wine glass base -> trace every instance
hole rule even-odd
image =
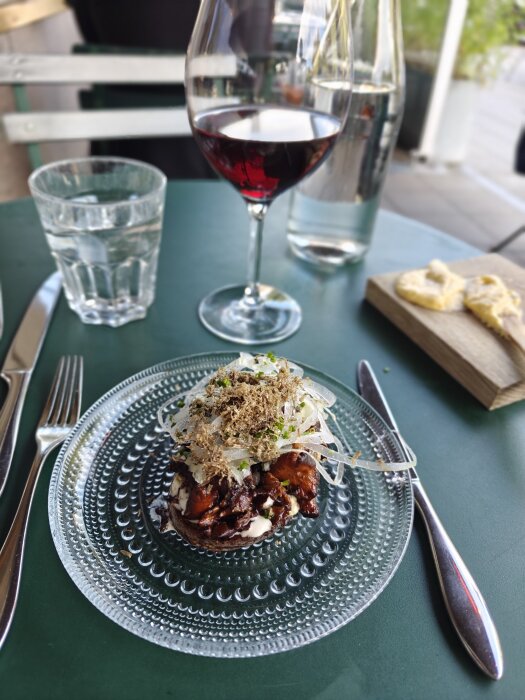
[[[253,306],[244,299],[245,287],[241,285],[237,285],[222,288],[211,293],[201,301],[198,311],[200,320],[209,331],[222,338],[234,342],[247,345],[277,342],[285,339],[297,331],[301,323],[302,317],[301,309],[295,300],[283,292],[268,285],[259,285],[261,303]]]

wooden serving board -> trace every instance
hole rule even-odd
[[[492,410],[525,398],[525,355],[512,342],[501,337],[486,327],[468,311],[444,312],[429,310],[415,305],[399,297],[395,291],[394,284],[400,272],[369,277],[366,290],[366,299],[400,329],[483,404],[487,408]],[[494,274],[500,276],[507,286],[520,294],[525,306],[525,269],[496,254],[491,254],[449,264],[450,269],[466,277],[471,277],[482,274]]]

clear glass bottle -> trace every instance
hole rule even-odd
[[[295,188],[291,197],[287,231],[289,244],[294,253],[307,261],[326,266],[337,266],[360,260],[369,248],[389,161],[397,138],[403,111],[405,84],[400,5],[398,0],[355,0],[352,10],[352,20],[354,39],[354,79],[352,99],[347,121],[332,153],[324,164]]]

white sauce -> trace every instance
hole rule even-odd
[[[185,511],[189,497],[189,493],[188,489],[180,488],[178,495],[178,501],[175,505],[176,508],[181,511],[183,515]]]
[[[174,478],[171,484],[170,489],[170,495],[174,497],[177,496],[181,487],[183,482],[183,478],[181,474],[177,474]]]
[[[178,510],[183,514],[185,512],[189,496],[189,492],[188,489],[182,487],[184,480],[181,474],[177,474],[174,478],[171,485],[170,490],[170,495],[175,499],[174,507]]]
[[[289,495],[289,496],[291,503],[290,517],[294,517],[299,511],[299,505],[296,497],[292,495]]]
[[[268,497],[261,507],[265,509],[267,509],[271,507],[273,505],[274,501],[272,498]]]
[[[241,537],[246,538],[257,538],[259,537],[272,528],[272,522],[268,519],[258,514],[254,519],[251,520],[250,527],[246,530],[240,533]]]
[[[153,523],[157,526],[161,532],[167,532],[172,531],[175,529],[170,519],[168,518],[164,525],[161,531],[160,527],[162,523],[161,515],[156,511],[159,509],[167,511],[167,503],[165,499],[161,496],[159,496],[150,504],[149,509],[150,516]]]
[[[149,507],[150,518],[156,525],[160,526],[161,522],[161,517],[157,511],[157,509],[166,509],[166,503],[165,499],[161,496],[159,496],[152,501]]]

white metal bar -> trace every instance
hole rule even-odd
[[[451,80],[468,7],[469,0],[451,0],[437,67],[419,146],[414,156],[422,160],[432,160],[435,155],[435,148],[437,136],[440,125]]]
[[[194,56],[189,62],[188,67],[188,74],[191,78],[200,76],[211,77],[235,77],[238,71],[237,58],[235,54],[231,53],[230,54],[200,55]],[[250,71],[248,64],[245,64],[245,68]]]
[[[94,83],[98,84],[119,83],[143,83],[154,84],[161,83],[182,84],[184,80],[184,72],[185,56],[89,55],[10,54],[0,56],[0,83],[39,83],[56,84]]]
[[[68,111],[56,112],[10,113],[4,115],[3,120],[7,139],[14,143],[23,143],[76,140],[83,139],[94,140],[98,139],[166,136],[182,136],[191,134],[186,108],[173,108],[109,110],[92,110],[81,112]]]
[[[97,84],[120,83],[130,84],[135,83],[157,84],[161,83],[180,84],[184,82],[185,56],[123,55],[77,54],[69,55],[9,54],[0,56],[0,83],[31,83],[64,84],[93,83]],[[232,77],[236,75],[237,67],[236,57],[232,53],[221,56],[196,56],[190,64],[190,75],[204,75],[208,77]]]

